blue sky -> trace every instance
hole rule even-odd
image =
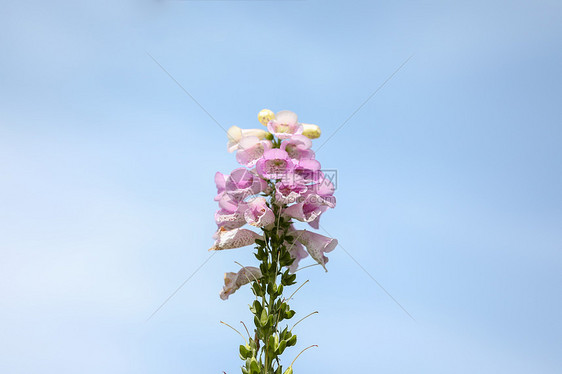
[[[410,319],[340,247],[329,255],[328,274],[315,267],[301,271],[300,280],[311,279],[292,304],[301,317],[316,309],[320,313],[300,324],[298,347],[319,344],[301,356],[293,368],[298,373],[559,373],[562,369],[562,297],[562,108],[562,5],[556,1],[392,1],[73,1],[6,2],[0,15],[0,338],[0,371],[7,373],[238,373],[240,337],[218,322],[249,321],[249,290],[242,290],[225,303],[218,298],[224,272],[238,269],[234,261],[253,264],[250,248],[217,253],[148,323],[146,319],[209,255],[215,206],[213,174],[236,168],[234,156],[226,152],[224,131],[149,58],[148,51],[222,126],[259,127],[256,116],[261,108],[294,110],[303,122],[319,124],[324,132],[320,145],[410,56],[414,56],[316,155],[325,168],[338,169],[338,207],[324,216],[322,225],[416,320]],[[288,363],[300,350],[286,352]]]

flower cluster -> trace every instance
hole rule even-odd
[[[251,283],[254,294],[263,299],[263,303],[252,306],[256,324],[256,337],[241,349],[241,357],[247,361],[243,373],[254,373],[256,367],[268,373],[274,366],[273,358],[278,356],[290,342],[296,343],[296,336],[286,331],[281,335],[277,326],[280,321],[291,318],[294,313],[281,298],[283,286],[289,286],[295,283],[295,274],[301,260],[309,255],[325,269],[328,258],[324,255],[338,246],[336,240],[305,229],[294,228],[294,221],[301,221],[318,230],[321,215],[327,210],[335,207],[334,186],[330,179],[322,172],[320,163],[315,157],[311,140],[320,137],[319,126],[300,123],[296,114],[290,111],[281,111],[275,114],[266,108],[258,114],[258,119],[267,129],[244,129],[234,126],[228,130],[228,152],[236,152],[236,159],[241,166],[227,175],[217,172],[215,178],[217,193],[215,199],[219,206],[215,219],[218,229],[214,236],[215,241],[210,250],[222,250],[256,245],[256,258],[261,262],[259,267],[242,267],[237,273],[231,272],[225,274],[225,283],[219,297],[225,300],[244,284]],[[266,359],[263,363],[256,360],[261,340]],[[258,230],[244,228],[247,224]],[[271,298],[268,302],[265,297],[266,293]],[[279,276],[282,283],[276,283]]]

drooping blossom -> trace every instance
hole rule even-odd
[[[312,185],[309,186],[312,191],[317,194],[323,197],[333,196],[335,191],[335,187],[331,179],[327,176],[322,171],[318,171],[317,176],[316,182]]]
[[[232,198],[229,194],[224,193],[218,202],[220,209],[225,211],[226,212],[234,213],[235,212],[239,209],[239,204],[243,201]]]
[[[311,257],[316,261],[327,271],[325,265],[328,261],[328,258],[323,254],[330,252],[335,249],[338,243],[337,239],[330,238],[307,230],[297,230],[292,234],[296,236],[296,240],[303,244],[306,248]]]
[[[267,227],[273,224],[275,220],[275,217],[273,212],[267,205],[265,198],[260,196],[255,198],[248,202],[247,207],[244,214],[245,221],[251,225],[258,227]]]
[[[280,139],[287,139],[297,134],[301,134],[303,130],[302,125],[298,121],[298,116],[293,111],[284,110],[277,113],[274,119],[270,120],[267,126],[269,132],[275,136]]]
[[[224,284],[223,288],[220,293],[220,299],[225,300],[242,286],[251,282],[259,280],[262,276],[260,269],[252,266],[248,266],[243,268],[236,273],[232,272],[225,273],[224,280]]]
[[[241,164],[245,166],[250,168],[254,166],[259,159],[263,156],[264,152],[272,148],[272,143],[268,140],[261,140],[255,136],[249,136],[241,139],[239,142],[240,147],[237,151],[236,156],[237,161]]]
[[[225,183],[227,176],[219,172],[218,171],[215,175],[215,182],[217,190],[217,194],[214,199],[215,201],[219,201],[222,197],[224,195],[225,189]]]
[[[314,158],[314,153],[311,149],[312,143],[309,138],[302,135],[293,135],[291,138],[286,140],[281,143],[280,149],[286,151],[289,156],[293,161],[297,162],[302,159],[310,159]]]
[[[230,230],[220,227],[215,234],[213,238],[216,239],[214,245],[208,250],[222,250],[229,249],[238,248],[254,244],[256,239],[260,239],[264,237],[258,234],[253,231],[246,229],[238,228]]]
[[[302,183],[312,183],[318,180],[319,173],[321,166],[320,162],[314,159],[304,159],[299,161],[297,165],[294,166],[293,172],[296,178],[302,179]]]
[[[262,177],[266,179],[280,179],[287,175],[294,167],[294,166],[286,151],[279,149],[272,149],[265,152],[262,158],[257,161],[256,168],[257,173]]]
[[[314,221],[324,212],[329,208],[334,207],[334,204],[320,196],[316,194],[312,193],[306,196],[301,202],[297,203],[286,208],[283,212],[283,214],[290,217],[298,220],[302,222],[307,222],[309,223]]]
[[[241,201],[250,196],[258,194],[266,190],[267,188],[267,183],[253,172],[245,168],[237,168],[228,176],[225,182],[225,194],[233,198],[234,200]]]
[[[283,204],[290,204],[298,202],[301,198],[308,190],[308,186],[304,184],[296,182],[294,177],[289,177],[285,179],[287,180],[282,180],[276,184],[276,188],[275,199],[278,203]]]
[[[215,221],[218,227],[223,227],[228,230],[242,227],[246,222],[245,216],[244,214],[247,208],[245,204],[240,204],[237,209],[233,212],[223,209],[218,210],[215,214]]]
[[[272,136],[268,132],[262,129],[242,129],[237,126],[231,126],[227,132],[228,141],[227,146],[227,150],[231,153],[237,150],[241,147],[240,144],[241,139],[252,136],[258,137],[260,139],[265,139],[269,136]]]
[[[289,253],[294,260],[292,264],[290,265],[289,270],[292,274],[293,273],[297,271],[300,260],[301,260],[307,257],[308,257],[308,252],[306,251],[301,243],[295,240],[292,244],[286,244],[288,249]]]
[[[322,197],[326,201],[332,204],[331,208],[334,208],[336,204],[336,199],[334,195],[335,187],[331,180],[321,171],[318,171],[318,177],[316,183],[308,186],[310,192],[318,195]],[[318,229],[318,221],[314,221],[309,223],[314,228]]]

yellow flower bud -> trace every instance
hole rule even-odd
[[[258,115],[258,119],[261,124],[265,126],[267,126],[268,122],[273,119],[275,118],[275,114],[270,110],[268,109],[264,109],[260,111]]]
[[[321,131],[319,126],[312,124],[304,124],[303,122],[303,131],[302,135],[303,135],[311,139],[315,139],[320,137],[321,135]]]

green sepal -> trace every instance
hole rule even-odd
[[[276,340],[274,336],[270,336],[268,340],[268,350],[272,352],[274,352],[276,349]]]
[[[260,369],[259,365],[257,361],[253,356],[250,362],[250,374],[260,374]]]
[[[276,354],[281,355],[284,351],[286,347],[287,343],[287,341],[283,340],[279,343]]]
[[[289,310],[284,313],[285,320],[286,319],[290,319],[295,315],[295,311],[293,310]]]
[[[265,327],[267,325],[268,321],[268,317],[269,317],[266,310],[264,308],[261,313],[260,319],[259,322],[262,327]]]
[[[252,351],[250,347],[248,346],[240,345],[239,350],[241,359],[246,360],[244,359],[248,358],[252,356]]]
[[[296,345],[297,340],[297,336],[295,335],[294,335],[286,342],[287,346],[292,346]]]

